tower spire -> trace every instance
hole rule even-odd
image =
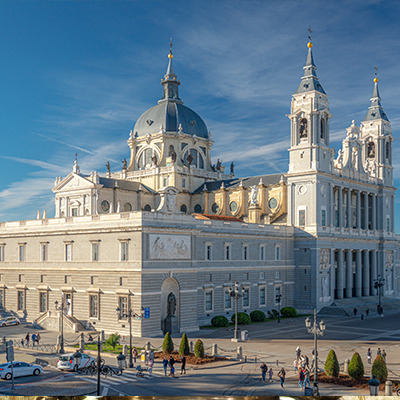
[[[173,48],[172,38],[170,38],[169,46],[170,48],[168,56],[169,60],[167,70],[165,76],[164,74],[164,79],[161,79],[161,83],[164,88],[163,98],[158,102],[170,101],[174,101],[180,104],[183,104],[179,97],[178,92],[178,87],[180,84],[180,80],[177,80],[177,76],[175,72],[172,60],[174,56],[173,57],[172,46]]]
[[[389,121],[387,116],[383,110],[381,103],[381,99],[379,94],[378,83],[379,80],[377,76],[377,71],[378,69],[376,65],[375,67],[375,76],[373,80],[374,83],[374,87],[372,97],[370,98],[371,104],[366,115],[364,119],[364,121],[376,120],[381,119],[388,121]]]
[[[312,42],[311,35],[312,31],[310,26],[308,30],[309,32],[308,37],[309,41],[307,45],[308,49],[308,52],[305,66],[303,67],[304,73],[299,86],[296,91],[295,94],[312,91],[317,91],[326,94],[322,87],[316,74],[316,70],[317,68],[314,62],[312,51],[313,44]]]

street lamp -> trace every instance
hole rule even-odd
[[[371,396],[378,396],[380,382],[376,377],[374,374],[371,379],[368,382],[369,387]]]
[[[243,296],[244,288],[239,286],[239,283],[235,280],[234,287],[229,289],[230,295],[232,297],[235,299],[235,323],[234,336],[232,340],[236,342],[240,341],[240,340],[238,336],[238,299]]]
[[[64,294],[62,294],[61,303],[60,307],[58,304],[59,304],[57,300],[55,302],[55,309],[60,312],[60,316],[61,320],[60,327],[61,332],[60,339],[60,348],[59,352],[60,354],[64,354],[65,353],[64,346],[64,331],[63,327],[64,311]]]
[[[129,355],[129,368],[133,368],[133,362],[132,343],[132,318],[136,318],[139,319],[141,318],[141,314],[137,314],[133,312],[131,308],[125,312],[122,311],[120,307],[117,307],[116,310],[117,315],[121,318],[128,318],[129,328],[129,348],[130,346]]]
[[[318,361],[317,340],[317,336],[323,336],[324,332],[326,328],[324,321],[322,319],[318,327],[317,320],[317,311],[315,307],[314,312],[314,320],[312,325],[310,316],[306,318],[305,323],[308,333],[314,334],[314,369],[313,396],[319,396],[318,381]]]
[[[275,301],[278,305],[278,321],[276,322],[280,323],[280,318],[281,302],[282,294],[280,292],[275,295]]]
[[[381,305],[381,289],[385,284],[385,279],[381,278],[380,274],[379,276],[378,274],[378,278],[374,280],[374,288],[378,290],[379,302],[377,307],[377,311],[378,315],[383,315],[383,309]]]

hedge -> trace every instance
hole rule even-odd
[[[382,383],[386,381],[388,375],[388,371],[385,363],[382,356],[378,355],[375,360],[372,366],[372,375],[375,375],[378,380]]]
[[[211,322],[212,326],[217,327],[224,327],[228,326],[229,322],[229,320],[224,316],[216,316],[212,318]]]
[[[171,354],[174,350],[174,345],[171,337],[169,332],[167,332],[164,339],[162,346],[162,349],[165,354]]]
[[[327,357],[325,364],[325,372],[327,376],[332,377],[338,377],[340,372],[339,367],[339,363],[336,354],[334,350],[330,350]]]
[[[297,310],[293,307],[283,307],[281,310],[281,315],[284,317],[296,317],[297,315]]]
[[[249,315],[243,312],[238,312],[238,325],[242,325],[249,324],[251,323],[251,319]],[[235,322],[235,314],[233,314],[231,318],[232,322]]]
[[[264,312],[260,310],[255,310],[250,313],[250,315],[251,321],[256,322],[262,322],[266,320],[266,316]]]
[[[361,358],[359,354],[357,352],[353,354],[353,355],[348,368],[348,372],[349,376],[357,380],[361,379],[364,375],[364,366]]]
[[[188,339],[186,333],[183,333],[179,349],[179,355],[186,355],[186,356],[190,354],[190,349]]]
[[[194,349],[194,353],[197,358],[204,358],[204,347],[203,342],[199,339],[198,339],[195,344]]]

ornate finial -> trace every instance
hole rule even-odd
[[[377,83],[378,82],[377,73],[378,68],[375,64],[375,75],[374,82]]]
[[[307,48],[312,48],[313,44],[312,45],[311,32],[312,34],[311,26],[309,26],[308,30],[309,34],[308,37],[309,41],[307,45],[309,47]]]
[[[78,159],[77,161],[78,156],[77,152],[76,154],[75,152],[75,160],[77,163]]]
[[[172,49],[173,45],[172,40],[172,38],[170,38],[169,47],[170,47],[170,51],[168,56],[171,60],[173,58]]]

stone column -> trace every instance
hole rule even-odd
[[[372,218],[371,216],[372,221],[371,222],[371,226],[372,230],[376,230],[377,229],[376,218],[376,196],[374,193],[372,196]]]
[[[361,227],[361,200],[360,191],[356,191],[356,225],[357,229],[360,229]]]
[[[357,297],[361,297],[362,295],[362,255],[361,250],[357,250],[356,253],[356,280],[355,284],[356,284],[355,296]]]
[[[346,298],[351,298],[352,296],[353,280],[352,259],[352,251],[347,249],[346,254],[346,287],[345,294]]]
[[[377,291],[374,287],[374,280],[378,279],[377,278],[378,273],[377,272],[377,252],[378,251],[375,250],[371,251],[371,273],[370,290],[370,294],[375,296],[377,295]]]
[[[368,228],[369,224],[369,212],[368,197],[368,193],[366,192],[364,192],[364,229],[366,230],[370,229]]]
[[[351,228],[352,226],[352,217],[351,213],[352,209],[351,204],[351,188],[347,189],[347,228]]]
[[[339,227],[343,227],[343,197],[342,188],[340,187],[337,188],[338,192],[338,204],[339,222]]]
[[[337,273],[337,296],[336,296],[339,300],[343,298],[344,276],[344,254],[343,250],[338,250]]]
[[[369,252],[370,251],[366,250],[364,251],[363,264],[362,284],[362,288],[363,296],[369,296],[370,294],[370,286],[369,265]]]
[[[330,203],[331,205],[329,215],[329,223],[331,227],[334,227],[334,213],[335,209],[334,196],[334,187],[332,183],[329,184],[330,192]]]

